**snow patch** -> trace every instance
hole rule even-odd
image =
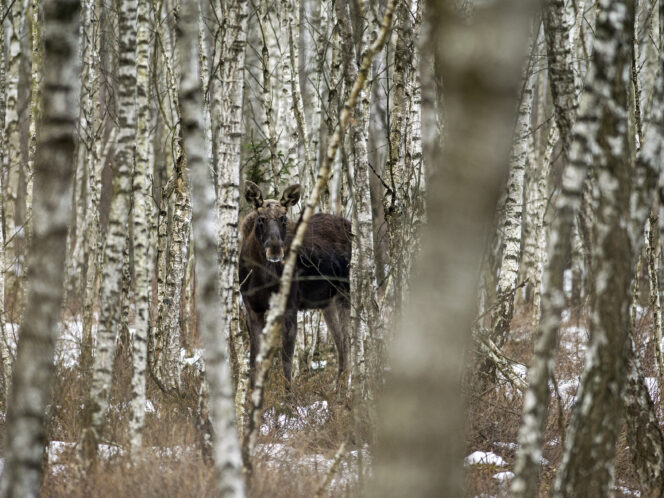
[[[504,471],[494,474],[492,477],[502,483],[510,480],[514,477],[514,473],[510,471]]]
[[[273,430],[278,430],[283,439],[289,439],[294,431],[301,430],[307,426],[312,421],[317,424],[323,425],[329,417],[328,402],[323,400],[314,403],[306,407],[300,406],[295,408],[294,413],[290,414],[282,413],[275,417],[275,413],[274,409],[268,410],[264,415],[265,423],[261,425],[260,429],[261,435],[267,435]]]
[[[644,379],[649,393],[652,400],[656,400],[660,399],[659,387],[657,381],[656,377],[647,377]]]
[[[327,360],[321,360],[319,361],[312,361],[311,365],[311,369],[314,370],[321,370],[325,368],[327,364]]]
[[[507,466],[507,462],[501,457],[492,452],[475,451],[465,458],[464,461],[466,465],[477,465],[481,464],[498,466],[502,467]]]
[[[145,413],[154,413],[157,411],[156,410],[153,403],[152,404],[151,400],[146,400],[145,403]]]

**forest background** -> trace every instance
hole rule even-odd
[[[3,439],[2,496],[329,496],[660,496],[664,489],[662,278],[664,93],[664,2],[655,0],[484,1],[358,0],[117,0],[0,0],[0,193],[0,410]],[[304,224],[314,210],[342,215],[352,222],[349,389],[338,389],[333,345],[319,311],[299,313],[293,384],[287,387],[279,363],[279,325],[284,312],[275,301],[264,333],[255,387],[249,385],[249,344],[237,273],[241,218],[252,209],[241,201],[247,180],[259,185],[266,197],[278,198],[288,185],[300,184],[304,195],[289,217]]]

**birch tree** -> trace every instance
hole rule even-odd
[[[627,118],[628,72],[631,54],[628,41],[633,19],[633,4],[603,0],[598,17],[591,75],[588,88],[589,98],[582,102],[580,132],[586,131],[585,140],[597,169],[599,188],[598,208],[595,213],[597,240],[593,243],[594,285],[590,320],[591,342],[586,358],[586,364],[577,395],[577,403],[569,429],[562,461],[554,484],[554,496],[607,495],[613,480],[613,460],[622,412],[620,396],[625,382],[624,350],[626,333],[630,328],[629,307],[631,300],[631,280],[636,248],[632,243],[628,232],[632,176],[628,167],[630,154]],[[595,104],[591,110],[585,105]]]
[[[374,265],[373,227],[370,194],[368,154],[368,125],[372,82],[368,81],[367,88],[361,91],[358,98],[359,104],[355,111],[351,131],[352,169],[349,175],[349,185],[352,185],[352,196],[353,204],[351,220],[353,237],[352,242],[352,257],[350,270],[351,292],[351,329],[350,333],[351,371],[356,410],[369,394],[368,389],[367,376],[376,373],[376,370],[370,371],[367,363],[368,351],[371,351],[372,367],[376,368],[383,344],[378,330],[377,287]],[[373,40],[377,35],[378,23],[371,19],[366,27],[365,39],[360,40],[357,50],[361,54],[367,44],[366,40]],[[357,79],[358,65],[354,57],[350,57],[347,67],[351,81]],[[342,29],[350,29],[350,18],[341,23]],[[342,36],[350,38],[350,33],[346,33]]]
[[[5,327],[5,292],[6,270],[8,266],[8,256],[5,243],[6,224],[4,223],[5,217],[5,204],[1,201],[0,206],[0,328],[0,358],[2,362],[3,390],[3,400],[5,407],[8,401],[11,378],[11,365],[12,359],[8,345]],[[0,26],[0,123],[4,128],[6,103],[5,38],[4,21]],[[4,197],[6,179],[5,175],[7,163],[7,146],[4,132],[0,137],[0,192]],[[5,12],[4,0],[0,0],[0,11]]]
[[[197,25],[198,16],[195,0],[185,0],[179,26],[181,30],[180,45],[184,64],[180,89],[180,100],[182,112],[184,144],[191,176],[193,195],[193,229],[197,253],[196,258],[197,283],[199,299],[198,304],[200,333],[205,346],[206,372],[210,388],[208,393],[214,431],[213,449],[215,470],[217,474],[219,496],[240,497],[245,495],[242,474],[242,464],[238,439],[234,424],[234,409],[229,363],[223,331],[226,318],[218,305],[219,283],[215,270],[217,259],[217,252],[215,191],[208,167],[203,124],[201,120],[203,113],[201,85],[198,75],[198,59],[196,51]],[[243,4],[236,4],[237,9]]]
[[[239,363],[237,394],[238,423],[241,427],[241,413],[248,387],[248,360],[240,333],[239,321],[235,318],[239,313],[237,276],[240,172],[242,125],[243,80],[249,11],[249,2],[245,0],[234,0],[225,4],[226,9],[223,13],[227,23],[222,42],[222,64],[219,70],[218,87],[214,94],[214,111],[219,121],[219,128],[216,136],[217,152],[218,189],[216,193],[218,218],[217,231],[219,254],[219,287],[221,298],[221,304],[227,318],[224,324],[224,335],[228,340]]]
[[[65,248],[71,209],[71,189],[74,161],[77,96],[77,61],[79,26],[79,2],[70,0],[51,0],[44,4],[44,112],[40,131],[35,165],[34,232],[29,265],[29,285],[25,319],[21,326],[12,396],[8,414],[4,469],[0,483],[0,496],[35,496],[39,493],[42,458],[45,440],[44,420],[54,368],[53,355],[63,292]]]
[[[4,131],[7,147],[7,158],[4,166],[3,203],[6,245],[5,252],[7,262],[13,264],[12,260],[15,256],[16,209],[19,174],[22,164],[22,158],[20,142],[19,111],[19,78],[21,55],[21,30],[25,20],[26,13],[19,2],[13,2],[6,5],[6,28],[7,52],[5,76],[5,90]]]
[[[511,131],[504,126],[516,106],[513,100],[523,59],[531,6],[522,2],[479,3],[471,20],[463,21],[453,2],[428,2],[432,28],[428,40],[445,81],[446,139],[442,157],[428,157],[437,170],[428,185],[429,222],[422,236],[421,258],[414,277],[410,305],[392,348],[392,370],[379,411],[383,415],[379,428],[372,496],[460,496],[462,488],[463,415],[459,378],[472,320],[477,268],[480,260],[484,230],[490,221],[498,199],[498,188],[506,173]]]
[[[585,123],[585,116],[574,132],[574,142],[570,135],[578,105],[577,88],[570,44],[569,27],[563,2],[553,1],[545,5],[544,24],[549,66],[549,82],[554,100],[556,123],[567,162],[562,177],[562,187],[556,205],[556,215],[549,231],[548,260],[542,279],[543,292],[541,296],[537,295],[537,305],[541,310],[533,358],[528,373],[528,390],[524,395],[523,418],[519,434],[519,449],[511,491],[516,496],[531,496],[536,493],[543,434],[546,421],[549,396],[549,381],[553,367],[553,353],[565,299],[563,289],[563,274],[571,248],[570,242],[575,215],[579,212],[583,185],[592,156],[587,135],[594,132]],[[590,117],[600,103],[598,95],[588,93],[585,111]],[[594,77],[592,73],[587,78],[592,83]]]
[[[534,68],[534,59],[537,52],[537,34],[533,39],[533,47],[530,58],[525,68],[523,89],[515,129],[515,137],[510,156],[510,168],[500,230],[503,238],[497,290],[497,306],[492,316],[492,325],[491,338],[500,348],[506,342],[513,313],[514,302],[521,251],[522,225],[524,212],[523,207],[524,184],[533,100],[533,89],[535,77]]]
[[[95,0],[89,0],[83,5],[84,11],[82,32],[88,48],[83,62],[84,68],[83,74],[87,74],[87,78],[83,78],[82,90],[85,100],[81,111],[88,124],[84,142],[88,177],[87,188],[88,186],[85,226],[87,230],[85,237],[87,245],[86,257],[87,261],[86,272],[84,276],[83,323],[81,346],[80,365],[83,377],[87,379],[91,373],[92,355],[92,334],[93,308],[97,294],[96,290],[101,279],[102,238],[100,236],[100,218],[99,213],[102,178],[103,159],[106,155],[103,150],[101,114],[101,94],[100,76],[101,62],[99,50],[100,37],[99,18],[99,3]],[[108,145],[112,145],[115,132],[114,127],[108,140]]]
[[[172,214],[166,260],[167,267],[159,267],[164,285],[160,289],[156,344],[156,361],[157,373],[164,388],[168,390],[178,390],[180,385],[180,344],[181,340],[180,329],[181,303],[190,233],[191,201],[182,148],[176,72],[177,49],[173,41],[173,35],[167,24],[157,29],[163,62],[165,66],[166,87],[172,110],[171,114],[172,124],[172,158],[174,166],[172,188],[165,199],[172,203]],[[178,16],[177,3],[173,10],[174,17]]]
[[[132,413],[129,425],[129,438],[131,450],[135,452],[141,445],[146,399],[146,379],[147,345],[150,324],[149,321],[151,269],[151,262],[149,257],[148,218],[151,189],[151,176],[149,165],[150,139],[149,135],[150,113],[149,103],[150,91],[149,81],[150,53],[149,49],[150,23],[150,11],[148,2],[144,1],[139,3],[137,15],[136,86],[136,115],[137,113],[135,164],[133,178],[133,212],[136,314],[132,353],[133,360],[131,409]]]
[[[85,428],[82,435],[82,454],[87,461],[93,460],[107,408],[112,376],[112,366],[115,353],[117,331],[120,315],[120,294],[124,248],[127,242],[131,188],[131,175],[133,163],[135,130],[136,52],[137,0],[124,0],[120,3],[118,12],[119,30],[119,64],[118,111],[119,125],[117,143],[113,160],[113,196],[111,202],[103,264],[101,292],[100,298],[101,306],[89,406],[90,426]]]

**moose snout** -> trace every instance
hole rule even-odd
[[[268,244],[266,247],[266,258],[269,262],[274,263],[278,263],[282,261],[284,257],[284,249],[282,245],[278,244]]]

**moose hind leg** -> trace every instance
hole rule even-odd
[[[348,319],[349,309],[336,299],[323,309],[323,315],[327,325],[334,339],[338,354],[338,373],[340,381],[347,374],[348,368],[347,362],[349,346],[348,339]]]

